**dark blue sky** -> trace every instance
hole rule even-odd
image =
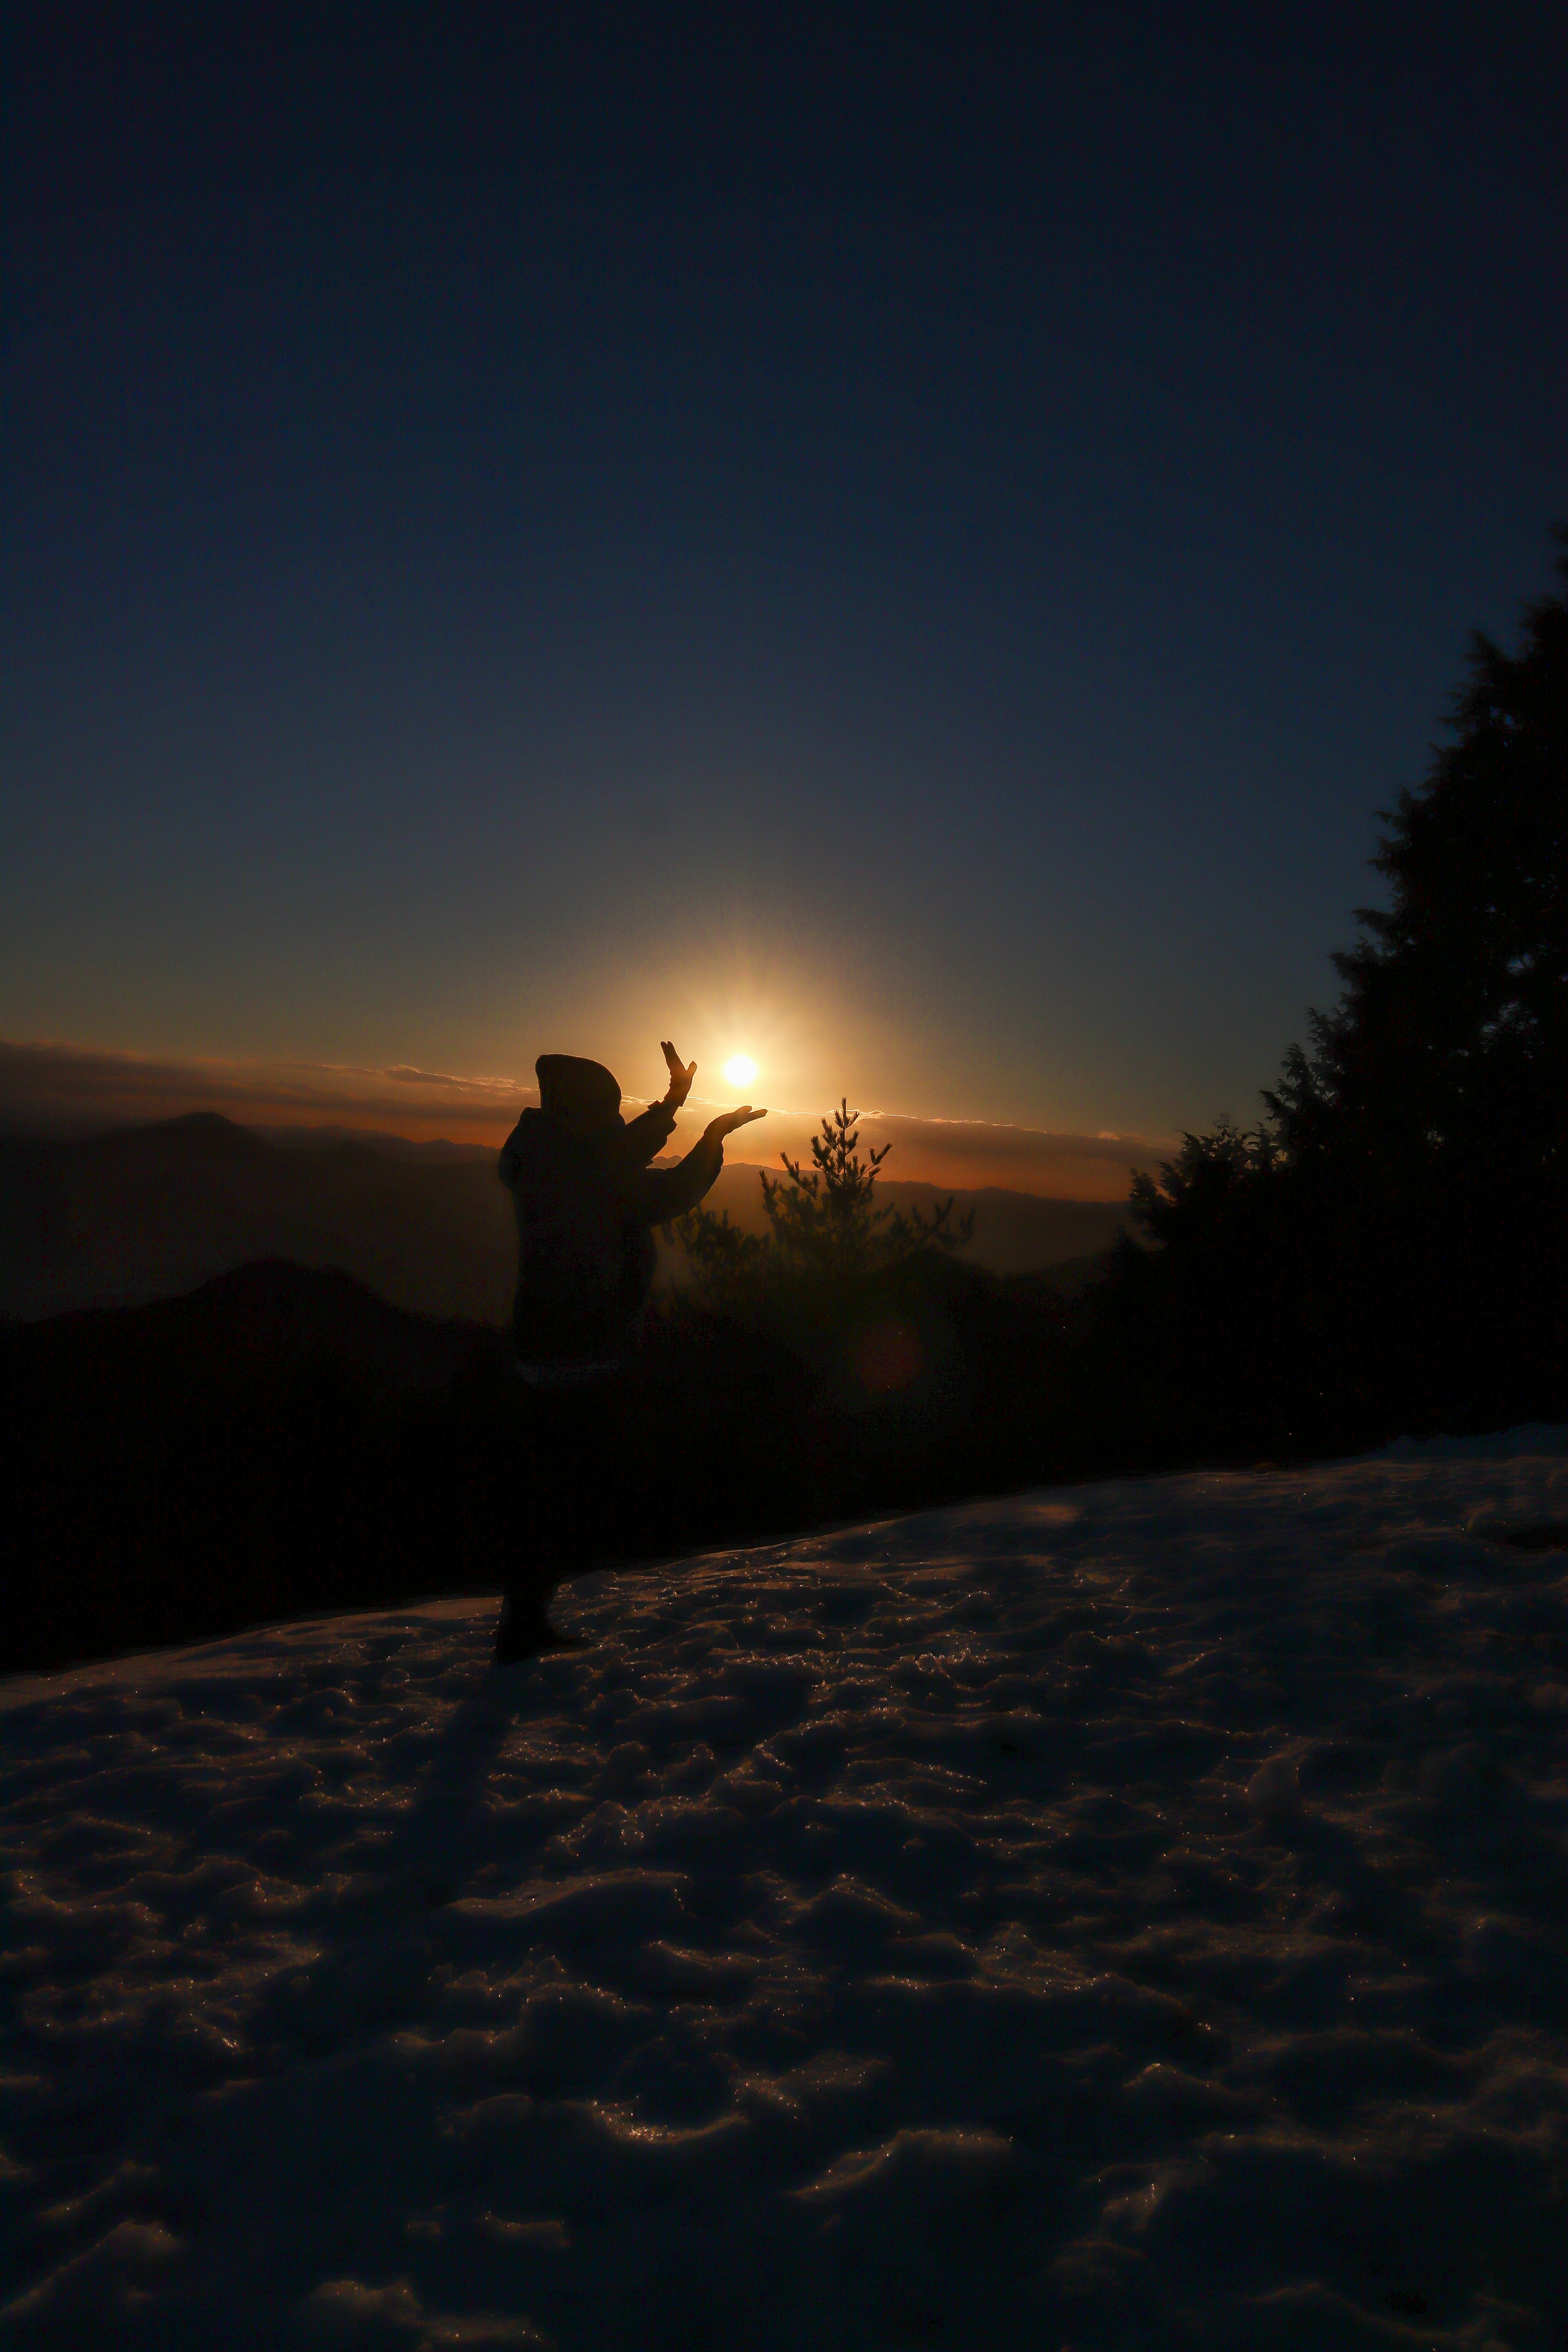
[[[1421,773],[1475,623],[1502,634],[1550,573],[1547,523],[1568,512],[1568,37],[1561,7],[1040,12],[908,5],[821,10],[412,8],[23,8],[11,16],[0,1034],[146,1050],[524,1074],[542,1048],[600,1053],[644,1094],[667,1033],[705,1063],[750,1049],[763,1099],[1150,1131],[1251,1111],[1369,893],[1376,808]]]

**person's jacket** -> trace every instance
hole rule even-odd
[[[542,1364],[609,1364],[618,1360],[630,1341],[632,1322],[647,1297],[656,1264],[652,1228],[683,1215],[707,1194],[722,1165],[722,1142],[703,1138],[674,1168],[654,1170],[648,1164],[674,1131],[675,1114],[658,1103],[628,1123],[619,1118],[590,1126],[547,1109],[526,1108],[500,1152],[500,1177],[513,1194],[521,1249],[513,1331],[520,1361]]]

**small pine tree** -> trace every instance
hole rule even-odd
[[[875,1205],[876,1181],[891,1146],[859,1152],[858,1113],[849,1113],[846,1097],[811,1141],[812,1168],[781,1154],[785,1176],[760,1175],[769,1231],[764,1236],[743,1235],[722,1215],[700,1209],[680,1221],[676,1228],[704,1292],[727,1301],[780,1282],[803,1282],[830,1290],[929,1251],[952,1253],[966,1245],[973,1232],[973,1211],[954,1225],[954,1197],[936,1203],[930,1215]]]
[[[882,1234],[891,1212],[873,1205],[879,1171],[891,1146],[871,1150],[863,1164],[858,1149],[858,1114],[848,1114],[846,1097],[837,1110],[821,1122],[821,1132],[811,1139],[812,1171],[781,1154],[786,1178],[761,1175],[763,1203],[773,1245],[784,1264],[795,1271],[833,1280],[864,1272],[878,1259]]]

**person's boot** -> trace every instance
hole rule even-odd
[[[544,1584],[525,1592],[511,1591],[505,1596],[498,1626],[493,1664],[506,1665],[533,1658],[545,1651],[585,1646],[576,1638],[561,1633],[550,1622],[545,1607],[553,1587]]]

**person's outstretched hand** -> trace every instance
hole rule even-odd
[[[671,1041],[661,1041],[661,1047],[669,1073],[669,1082],[665,1099],[672,1109],[679,1109],[686,1101],[698,1065],[683,1066]]]
[[[710,1122],[704,1132],[706,1139],[721,1142],[725,1137],[737,1129],[767,1116],[766,1110],[747,1105],[721,1115]]]

